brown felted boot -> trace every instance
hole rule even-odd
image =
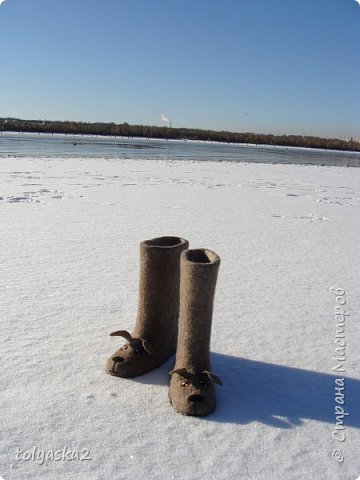
[[[121,377],[132,377],[144,374],[159,366],[175,353],[178,331],[179,303],[180,268],[180,254],[188,248],[188,241],[178,237],[161,237],[141,242],[140,247],[140,272],[138,310],[135,327],[132,336],[128,331],[120,330],[111,334],[111,336],[121,336],[128,341],[107,360],[106,367],[107,373]]]
[[[169,395],[172,406],[181,414],[188,415],[205,416],[214,411],[216,404],[214,383],[221,384],[221,379],[211,372],[210,361],[210,341],[213,306],[213,302],[220,259],[216,253],[206,249],[196,249],[182,252],[180,263],[181,278],[180,287],[180,309],[178,342],[175,365],[171,373]]]

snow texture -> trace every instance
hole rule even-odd
[[[1,414],[0,475],[6,480],[75,480],[143,479],[160,480],[319,479],[355,480],[360,475],[359,444],[360,357],[359,304],[360,258],[357,243],[360,232],[360,189],[358,168],[232,163],[89,159],[3,158],[0,165],[0,285],[1,357],[0,410]],[[168,374],[174,359],[147,375],[129,381],[104,374],[105,361],[121,342],[108,336],[112,330],[133,328],[136,313],[139,257],[138,245],[142,240],[164,235],[178,235],[190,240],[190,248],[207,247],[218,253],[222,259],[217,286],[212,333],[212,370],[222,378],[224,386],[217,387],[218,409],[208,418],[183,417],[174,411],[168,401]],[[346,314],[345,331],[346,346],[336,352],[337,308],[341,303]],[[344,371],[334,371],[340,354]],[[336,406],[349,415],[335,417]],[[345,291],[343,295],[335,295],[332,287]]]

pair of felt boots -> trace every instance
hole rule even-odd
[[[128,341],[107,360],[106,371],[112,375],[127,378],[144,374],[158,367],[176,352],[176,361],[171,373],[169,394],[170,402],[175,409],[183,415],[205,416],[215,410],[216,402],[214,383],[221,384],[220,378],[210,371],[210,342],[213,302],[220,259],[216,253],[206,249],[188,249],[188,241],[178,237],[168,236],[145,241],[140,244],[140,274],[138,308],[136,323],[132,334],[124,330],[113,332],[110,336],[121,336]]]

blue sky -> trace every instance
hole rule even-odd
[[[352,0],[48,0],[0,0],[0,117],[16,117],[30,119],[101,121],[120,123],[163,125],[161,113],[171,120],[172,126],[282,134],[305,134],[335,137],[360,137],[360,4]]]

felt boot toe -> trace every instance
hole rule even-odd
[[[169,351],[162,350],[161,352],[149,353],[142,349],[134,350],[128,343],[115,352],[112,356],[107,359],[105,370],[111,375],[125,378],[129,378],[145,374],[158,367],[175,352],[175,346]]]
[[[214,411],[216,407],[216,401],[215,390],[211,382],[207,381],[199,385],[202,380],[203,374],[197,375],[193,374],[185,378],[175,374],[171,377],[169,394],[172,406],[178,412],[184,415],[195,416],[204,416],[208,415]]]
[[[125,346],[116,351],[111,357],[109,357],[106,363],[106,370],[109,374],[125,378],[131,377],[137,375],[141,375],[142,373],[146,373],[146,366],[147,362],[142,355],[149,356],[151,355],[145,353],[141,355],[131,350],[130,346]],[[124,350],[125,347],[128,350]]]

